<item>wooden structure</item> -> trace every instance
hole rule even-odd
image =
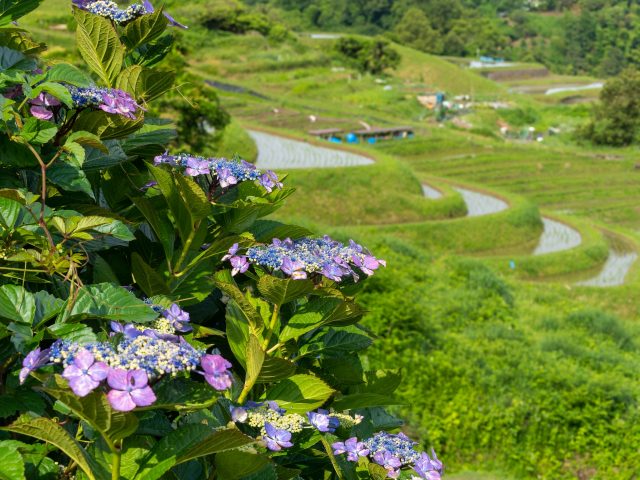
[[[342,141],[342,139],[344,132],[343,130],[336,128],[330,128],[326,129],[313,130],[308,131],[309,134],[316,137],[326,140],[335,142],[337,140]]]
[[[344,142],[353,144],[362,142],[365,143],[375,143],[381,140],[385,140],[413,138],[414,134],[414,128],[409,126],[400,126],[398,127],[382,127],[358,130],[349,132],[336,128],[332,128],[307,131],[311,135],[335,143],[340,143]]]
[[[397,127],[383,127],[359,130],[353,132],[359,140],[370,143],[374,143],[381,140],[413,138],[414,134],[414,128],[409,126],[401,126]]]

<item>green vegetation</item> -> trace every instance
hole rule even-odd
[[[640,72],[633,70],[627,70],[618,77],[607,83],[600,95],[600,104],[593,109],[592,120],[584,129],[582,135],[596,144],[616,146],[626,146],[640,141],[640,97],[638,93],[640,85]]]
[[[621,287],[597,289],[575,284],[598,273],[618,238],[631,251],[640,251],[640,173],[635,150],[577,143],[575,132],[592,120],[613,119],[593,126],[609,138],[637,138],[634,110],[636,93],[611,80],[600,107],[571,102],[595,101],[598,90],[544,94],[552,86],[591,84],[633,62],[637,6],[625,2],[543,1],[535,8],[519,1],[299,2],[272,0],[268,2],[215,2],[216,10],[207,2],[169,2],[172,14],[193,22],[179,40],[184,56],[193,59],[187,67],[193,84],[205,79],[225,84],[214,91],[233,120],[212,142],[220,154],[256,158],[255,146],[242,128],[257,128],[314,142],[308,130],[335,127],[350,131],[370,126],[411,125],[417,138],[348,147],[375,160],[374,165],[341,169],[281,171],[297,191],[272,218],[330,233],[342,239],[356,238],[389,262],[364,289],[365,324],[377,337],[367,361],[370,368],[393,365],[404,372],[400,390],[406,404],[393,410],[407,419],[406,432],[419,436],[424,447],[434,446],[442,455],[451,479],[623,479],[639,475],[638,441],[640,337],[638,328],[640,267],[636,261]],[[315,39],[288,29],[282,36],[277,27],[288,24],[301,30],[334,31],[360,42],[373,41],[357,33],[384,34],[401,57],[396,69],[371,75],[336,53],[340,38]],[[567,222],[581,234],[582,244],[570,250],[532,257],[542,231],[541,214]],[[465,219],[466,206],[453,186],[463,186],[506,199],[510,208],[497,214]],[[469,97],[473,105],[436,122],[436,114],[418,103],[416,96],[439,91]],[[37,14],[36,38],[59,38],[62,46],[70,33],[48,28],[60,18],[58,0],[49,0]],[[490,54],[520,61],[515,66],[474,70],[466,68],[470,58],[436,56],[428,52],[463,55]],[[209,31],[205,16],[219,11],[236,24]],[[442,191],[442,199],[428,200],[422,195],[421,182]],[[539,77],[517,75],[524,70],[543,70],[545,66],[559,72]],[[482,75],[501,72],[516,75],[496,82]],[[71,57],[66,49],[50,52],[50,58]],[[545,139],[540,143],[529,137],[530,126]],[[501,125],[508,126],[509,135],[500,134]]]
[[[347,3],[336,0],[328,0],[323,2],[280,0],[250,0],[250,4],[263,5],[285,11],[282,16],[299,29],[338,31],[349,31],[371,34],[386,33],[410,46],[432,53],[459,56],[485,55],[503,57],[513,61],[540,62],[557,72],[570,74],[585,73],[606,76],[616,75],[626,67],[638,63],[636,48],[638,37],[637,24],[640,13],[639,6],[626,0],[585,0],[539,1],[517,0],[500,1],[456,0],[412,0],[401,2],[370,0]]]
[[[386,69],[396,69],[400,62],[400,56],[397,51],[390,47],[388,42],[382,39],[364,40],[352,37],[339,38],[335,45],[336,51],[358,70],[376,75],[382,74]]]

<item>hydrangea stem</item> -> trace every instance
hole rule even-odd
[[[120,478],[121,451],[120,453],[119,449],[118,451],[113,453],[112,466],[112,480],[119,480]]]
[[[200,225],[200,223],[197,223],[194,228],[190,233],[184,245],[180,256],[175,266],[176,270],[174,273],[175,276],[180,276],[183,272],[180,271],[190,249],[192,244]]]
[[[269,346],[269,344],[278,319],[279,309],[279,305],[275,304],[270,322],[268,327],[268,331],[262,346],[266,350]]]
[[[122,440],[119,445],[111,444],[115,447],[112,450],[112,480],[120,480],[121,458],[122,444]]]
[[[330,444],[326,439],[324,435],[321,438],[322,443],[333,467],[337,475],[340,480],[344,480],[344,477],[340,468],[334,455]]]

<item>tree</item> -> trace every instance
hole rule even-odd
[[[336,51],[356,68],[362,72],[367,72],[373,74],[378,74],[382,73],[387,69],[394,69],[399,65],[401,58],[400,54],[388,44],[389,42],[381,38],[375,38],[371,40],[352,37],[343,37],[338,40],[335,47]]]
[[[581,132],[582,136],[596,144],[616,146],[625,146],[637,142],[640,138],[640,72],[634,69],[627,69],[617,77],[607,82],[600,95],[600,103],[594,107],[591,121]]]
[[[443,44],[439,33],[433,29],[426,15],[420,8],[414,7],[408,9],[402,18],[395,27],[395,32],[399,41],[402,43],[423,51],[436,54],[442,53]]]
[[[602,75],[608,77],[618,75],[623,69],[625,65],[625,59],[624,54],[619,48],[615,47],[609,47],[606,51],[603,59],[600,66],[600,71]]]

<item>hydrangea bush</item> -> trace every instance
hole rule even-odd
[[[172,45],[171,28],[185,27],[148,1],[123,7],[111,1],[74,1],[69,4],[77,24],[76,36],[83,69],[66,63],[48,64],[38,56],[45,49],[16,24],[42,0],[6,0],[0,12],[0,80],[3,132],[0,138],[0,466],[3,479],[37,479],[289,479],[440,478],[443,466],[433,451],[426,453],[400,431],[402,422],[385,411],[401,378],[397,370],[368,371],[362,355],[373,340],[359,322],[364,313],[354,299],[363,281],[386,263],[352,240],[346,244],[301,228],[264,219],[292,193],[286,181],[241,159],[205,158],[165,151],[175,132],[166,121],[147,117],[149,104],[173,87],[173,74],[161,66]]]

